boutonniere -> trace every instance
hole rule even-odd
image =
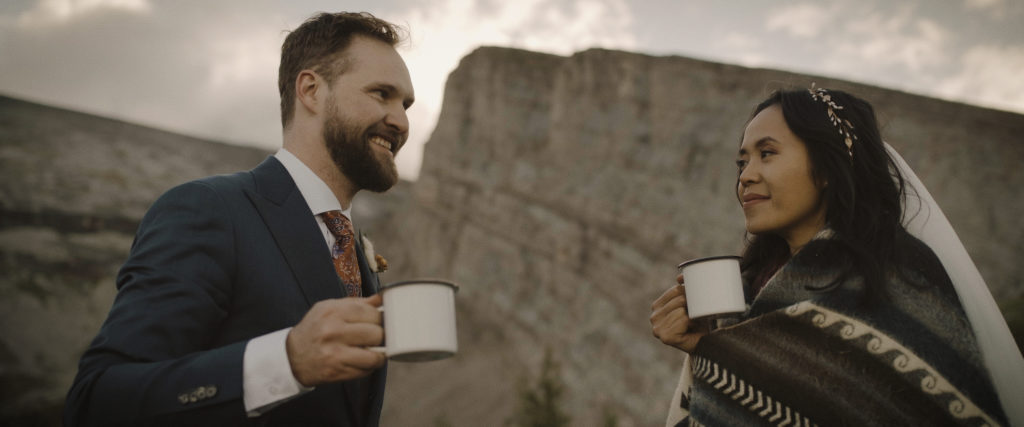
[[[375,253],[372,242],[364,235],[362,237],[362,242],[367,261],[371,271],[378,273],[385,272],[388,268],[388,263],[384,257]]]

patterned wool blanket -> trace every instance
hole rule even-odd
[[[899,274],[890,274],[885,297],[864,304],[864,280],[849,269],[849,254],[836,242],[825,237],[811,241],[767,283],[739,324],[718,329],[702,339],[691,356],[692,384],[678,398],[682,419],[677,425],[733,426],[766,425],[937,426],[950,425],[1006,425],[1006,419],[980,357],[973,334],[951,283],[934,254],[921,242],[908,235],[900,237],[899,249],[905,256]],[[824,291],[819,288],[832,282],[840,285]]]

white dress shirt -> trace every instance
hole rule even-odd
[[[276,406],[313,389],[312,387],[304,387],[294,377],[287,354],[285,342],[291,327],[251,339],[246,346],[243,362],[243,397],[245,409],[249,417],[257,417]],[[275,153],[275,158],[280,161],[296,184],[300,193],[312,212],[326,242],[325,250],[329,251],[335,242],[335,238],[319,215],[325,211],[338,210],[351,221],[351,205],[344,210],[331,190],[314,172],[291,153],[282,148]]]

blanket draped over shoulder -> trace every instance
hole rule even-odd
[[[743,425],[932,425],[1006,425],[1006,419],[981,358],[972,332],[956,294],[939,261],[927,246],[908,234],[897,238],[901,261],[899,271],[889,274],[884,295],[867,300],[864,279],[849,267],[851,256],[841,244],[825,236],[811,241],[776,273],[754,300],[738,324],[719,329],[702,338],[691,357],[692,385],[679,396],[683,419],[676,425],[738,426]]]

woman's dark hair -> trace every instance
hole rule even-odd
[[[901,204],[904,196],[904,180],[885,148],[873,108],[868,102],[840,90],[827,90],[834,104],[843,108],[834,112],[852,125],[853,142],[849,152],[839,128],[830,119],[827,105],[819,95],[816,100],[807,89],[776,91],[756,107],[751,117],[772,106],[778,105],[790,130],[805,143],[811,164],[812,179],[825,184],[822,196],[826,209],[826,226],[834,232],[834,239],[851,254],[848,267],[854,268],[865,278],[866,294],[869,298],[884,295],[885,276],[895,255],[895,241],[903,233]],[[741,264],[756,292],[789,259],[790,253],[787,242],[776,234],[749,235]],[[828,284],[823,290],[837,284]]]

